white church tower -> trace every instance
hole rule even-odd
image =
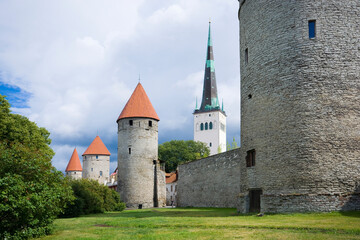
[[[217,93],[216,76],[215,76],[214,59],[210,27],[210,21],[209,23],[209,30],[208,37],[207,54],[205,68],[203,92],[202,100],[200,108],[196,107],[196,108],[193,114],[194,116],[194,141],[198,141],[206,143],[210,150],[210,156],[222,152],[226,152],[226,115],[222,105],[222,108],[220,106]]]

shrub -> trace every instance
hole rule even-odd
[[[96,180],[81,179],[79,180],[71,180],[71,186],[74,192],[75,198],[76,198],[73,204],[67,206],[64,213],[60,216],[65,217],[75,217],[86,214],[98,213],[102,213],[105,211],[121,211],[125,209],[125,204],[121,202],[119,194],[115,191],[110,189],[106,186],[99,184]]]

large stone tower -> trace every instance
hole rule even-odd
[[[77,150],[75,148],[67,166],[65,171],[66,175],[67,176],[73,179],[81,179],[82,177],[82,168],[78,154]]]
[[[109,182],[110,160],[110,153],[98,135],[93,141],[83,154],[83,178],[92,179],[97,181],[101,184],[105,184]]]
[[[324,1],[300,0],[240,0],[239,18],[240,22],[241,116],[241,148],[242,148],[240,181],[241,187],[239,210],[243,212],[252,211],[278,212],[299,211],[326,211],[360,209],[360,48],[360,7],[359,0],[330,0]]]
[[[194,116],[194,141],[198,141],[206,143],[210,150],[211,155],[226,151],[226,115],[219,103],[217,91],[216,78],[215,73],[213,49],[211,36],[210,21],[209,26],[207,50],[204,79],[203,93],[201,105],[198,110],[197,106],[193,114]]]
[[[152,105],[145,91],[140,83],[139,83],[125,106],[117,120],[118,128],[118,189],[122,201],[126,203],[127,207],[133,208],[144,207],[144,208],[165,206],[166,201],[165,178],[165,173],[160,168],[158,157],[158,126],[159,118]]]

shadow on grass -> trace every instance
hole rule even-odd
[[[86,215],[82,217],[94,217],[98,218],[105,217],[107,218],[111,217],[138,218],[161,217],[225,217],[238,216],[235,208],[170,208],[172,209],[166,208],[151,208],[153,209],[126,210],[122,212],[109,212],[102,214],[98,214]]]

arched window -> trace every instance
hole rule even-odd
[[[201,131],[204,130],[204,124],[202,122],[200,125],[200,129]]]
[[[205,126],[205,130],[208,130],[208,123],[206,121]]]
[[[209,124],[209,129],[213,129],[213,123],[211,121]]]

